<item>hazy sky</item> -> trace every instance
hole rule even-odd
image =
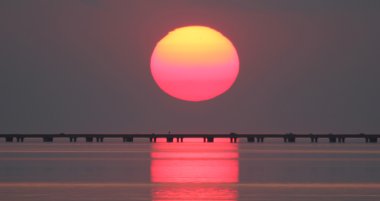
[[[240,133],[282,133],[286,132],[345,133],[380,133],[380,0],[368,0],[264,0],[260,1],[244,0],[137,0],[133,1],[97,0],[68,1],[2,0],[0,4],[0,132],[48,133],[131,132],[162,132],[183,133],[196,132],[213,133],[217,132],[228,133],[232,131]],[[177,100],[163,93],[154,82],[150,73],[150,57],[156,43],[172,29],[187,25],[202,25],[212,27],[220,31],[234,43],[238,51],[241,65],[237,81],[228,92],[211,101],[196,103]]]

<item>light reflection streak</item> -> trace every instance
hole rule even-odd
[[[167,143],[156,143],[152,145],[151,161],[151,182],[154,184],[162,184],[153,187],[152,196],[154,200],[237,200],[238,194],[236,188],[239,178],[238,148],[237,144],[223,143]]]

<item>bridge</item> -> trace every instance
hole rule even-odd
[[[249,143],[263,143],[267,139],[282,139],[284,143],[295,143],[297,139],[309,139],[311,143],[318,143],[319,139],[324,139],[331,143],[345,143],[346,139],[362,139],[366,143],[377,143],[380,136],[380,134],[304,134],[295,134],[291,133],[281,134],[238,134],[234,133],[226,134],[153,134],[109,134],[105,133],[101,134],[68,134],[63,133],[59,134],[0,134],[0,140],[5,138],[5,142],[24,142],[24,139],[28,139],[37,138],[42,140],[42,142],[52,142],[56,139],[61,138],[67,139],[68,142],[74,143],[81,138],[86,142],[90,143],[93,142],[102,142],[106,139],[120,139],[124,142],[132,142],[136,139],[145,139],[152,143],[157,142],[157,139],[166,139],[166,142],[170,143],[177,142],[183,142],[184,138],[201,138],[206,143],[210,143],[214,142],[214,139],[219,138],[229,139],[231,143],[237,143],[239,139],[244,139]]]

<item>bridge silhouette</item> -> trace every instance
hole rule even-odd
[[[102,142],[106,139],[122,139],[123,142],[132,142],[136,139],[146,139],[153,143],[157,142],[157,139],[166,139],[166,142],[170,143],[177,142],[182,142],[186,138],[203,138],[203,141],[207,143],[212,143],[217,138],[230,139],[230,143],[237,143],[239,139],[244,139],[249,143],[263,143],[267,139],[283,139],[283,142],[288,143],[295,143],[297,139],[310,139],[310,143],[317,143],[321,139],[325,139],[330,143],[345,143],[347,139],[361,139],[367,143],[377,143],[380,136],[380,134],[308,134],[295,134],[291,133],[281,134],[238,134],[234,133],[226,134],[158,134],[113,134],[109,133],[95,134],[66,134],[63,133],[59,134],[0,134],[0,139],[5,139],[5,142],[24,142],[24,139],[40,138],[44,142],[52,142],[56,139],[63,138],[68,140],[68,142],[75,143],[79,139],[84,139],[85,142]]]

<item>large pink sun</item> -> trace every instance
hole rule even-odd
[[[219,32],[208,27],[200,26],[189,26],[176,29],[171,32],[158,42],[153,52],[151,59],[151,72],[155,81],[162,90],[171,96],[182,100],[191,101],[203,101],[212,99],[226,92],[234,84],[239,72],[239,60],[237,52],[232,43],[224,36]]]

